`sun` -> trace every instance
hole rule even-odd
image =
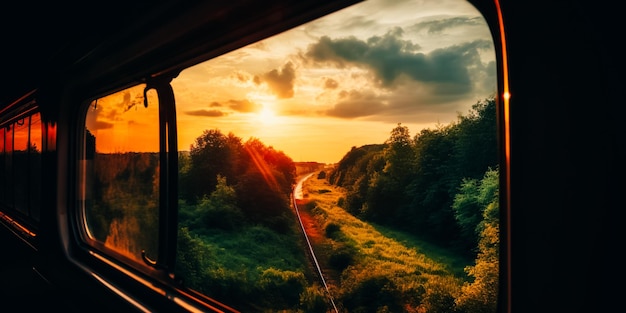
[[[272,109],[265,107],[263,109],[258,112],[257,117],[259,121],[263,124],[268,125],[272,125],[277,123],[278,121],[278,117]]]

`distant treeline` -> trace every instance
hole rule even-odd
[[[310,173],[323,170],[326,166],[326,164],[317,162],[295,162],[296,170],[297,175],[301,175]]]
[[[474,104],[468,115],[459,115],[457,122],[431,129],[424,129],[411,138],[408,127],[398,124],[391,132],[390,138],[384,143],[353,147],[328,175],[330,182],[347,190],[344,208],[354,215],[365,220],[401,229],[436,243],[457,248],[463,252],[474,251],[479,241],[475,229],[482,219],[482,208],[475,204],[455,210],[453,203],[464,181],[481,179],[491,169],[497,169],[498,164],[495,99],[487,99]]]

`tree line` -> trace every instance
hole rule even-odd
[[[473,259],[480,239],[475,230],[481,221],[483,208],[477,203],[466,203],[453,206],[456,197],[464,183],[471,180],[479,182],[488,171],[497,169],[498,164],[495,98],[476,102],[467,115],[459,114],[457,121],[448,125],[439,125],[434,129],[423,129],[412,138],[408,128],[400,123],[393,129],[387,141],[381,144],[373,144],[352,148],[328,175],[331,183],[347,190],[344,208],[354,215],[365,220],[400,229],[447,247],[453,248]]]

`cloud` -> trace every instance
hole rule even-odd
[[[470,68],[478,68],[481,63],[479,50],[492,48],[492,42],[485,40],[478,40],[435,50],[428,53],[420,52],[420,46],[410,41],[401,39],[403,32],[402,28],[396,27],[382,36],[372,36],[366,40],[362,40],[352,37],[333,39],[327,36],[320,37],[319,41],[309,46],[304,55],[317,62],[329,63],[341,68],[349,65],[366,68],[372,72],[378,85],[388,89],[396,88],[400,77],[405,77],[422,83],[435,85],[434,92],[444,93],[467,94],[472,90],[473,85],[470,78]]]
[[[258,84],[265,82],[271,90],[275,93],[278,98],[289,98],[293,97],[294,93],[295,70],[292,62],[287,62],[281,70],[275,69],[270,71],[264,74],[260,77],[256,76],[254,78],[254,82]]]
[[[368,92],[363,92],[355,90],[343,91],[340,94],[340,101],[337,102],[332,109],[327,110],[325,113],[329,116],[344,118],[355,118],[373,115],[379,113],[385,109],[384,102],[375,95]]]
[[[196,116],[215,117],[219,117],[227,115],[227,114],[221,111],[217,110],[195,110],[193,111],[186,111],[185,113],[188,115]]]
[[[336,89],[339,85],[339,83],[335,80],[331,78],[326,78],[324,81],[324,88],[327,89]]]
[[[452,28],[463,27],[468,27],[475,26],[484,27],[485,21],[480,17],[470,17],[461,16],[457,17],[447,18],[442,19],[427,21],[418,23],[408,28],[416,31],[426,30],[430,34],[441,34],[445,30]]]
[[[139,94],[134,97],[136,98],[131,100],[131,95],[129,91],[125,91],[123,95],[123,98],[121,102],[116,105],[121,108],[122,108],[123,112],[127,112],[138,104],[143,105],[144,101],[143,96]]]
[[[242,99],[244,100],[229,100],[227,101],[228,107],[236,111],[244,113],[254,112],[258,112],[262,107],[262,106],[256,103],[251,102],[246,99]]]
[[[209,104],[209,108],[221,108],[219,109],[204,109],[185,111],[187,115],[197,116],[212,117],[220,117],[229,115],[233,111],[243,113],[257,112],[263,107],[256,103],[249,101],[248,99],[238,100],[231,99],[224,102],[220,102],[214,101]]]
[[[88,128],[90,129],[88,130],[93,131],[105,129],[109,129],[113,128],[114,124],[112,123],[107,122],[98,120],[91,124],[92,125],[94,126]]]
[[[106,129],[110,129],[114,127],[114,123],[112,122],[104,121],[107,120],[114,121],[117,114],[116,110],[106,106],[107,105],[100,105],[97,103],[93,103],[89,110],[89,112],[86,116],[86,127],[91,131]],[[107,111],[105,107],[109,109]]]
[[[243,73],[242,72],[239,72],[235,73],[235,75],[236,79],[240,82],[245,82],[249,80],[249,77]]]
[[[335,92],[332,107],[317,113],[339,118],[353,119],[357,118],[366,120],[390,122],[403,122],[430,123],[434,121],[449,122],[454,121],[459,113],[463,113],[481,97],[477,95],[472,98],[465,95],[439,93],[433,92],[434,86],[416,82],[409,82],[399,86],[394,91],[382,92],[378,89],[365,87],[357,90]],[[482,81],[475,83],[483,85]]]

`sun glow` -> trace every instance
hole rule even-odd
[[[355,11],[348,10],[312,22],[185,69],[171,82],[176,98],[179,146],[186,151],[205,130],[216,129],[225,134],[231,133],[244,140],[254,137],[297,160],[335,163],[354,147],[385,142],[391,130],[400,122],[415,134],[426,128],[431,129],[455,120],[460,112],[466,112],[481,96],[493,93],[495,72],[482,72],[492,68],[486,65],[496,56],[493,52],[483,51],[482,45],[468,44],[476,40],[491,40],[489,29],[467,20],[467,27],[456,26],[450,29],[452,36],[443,41],[441,35],[425,31],[431,20],[443,23],[450,19],[440,17],[440,8],[427,18],[411,9],[403,9],[400,14],[396,5],[383,9],[377,6],[388,2],[377,0],[354,7]],[[433,80],[429,73],[434,70],[448,70],[450,63],[437,57],[435,50],[450,53],[450,57],[464,59],[466,54],[480,53],[481,58],[471,59],[478,64],[465,68],[464,62],[457,62],[452,73]],[[457,86],[459,76],[463,82],[471,83],[470,77],[490,78],[467,86],[465,98],[452,97],[445,91],[448,86]],[[480,16],[472,6],[454,4],[448,13],[460,16]],[[359,30],[345,26],[363,17],[371,15],[372,21]],[[358,55],[344,54],[344,49],[357,49]],[[429,48],[420,53],[414,51],[418,45]],[[407,1],[408,8],[422,1]],[[384,50],[386,55],[379,57],[377,53]]]
[[[279,121],[279,117],[277,116],[273,110],[267,107],[264,107],[263,109],[258,112],[257,117],[259,121],[260,122],[265,125],[274,125]]]

